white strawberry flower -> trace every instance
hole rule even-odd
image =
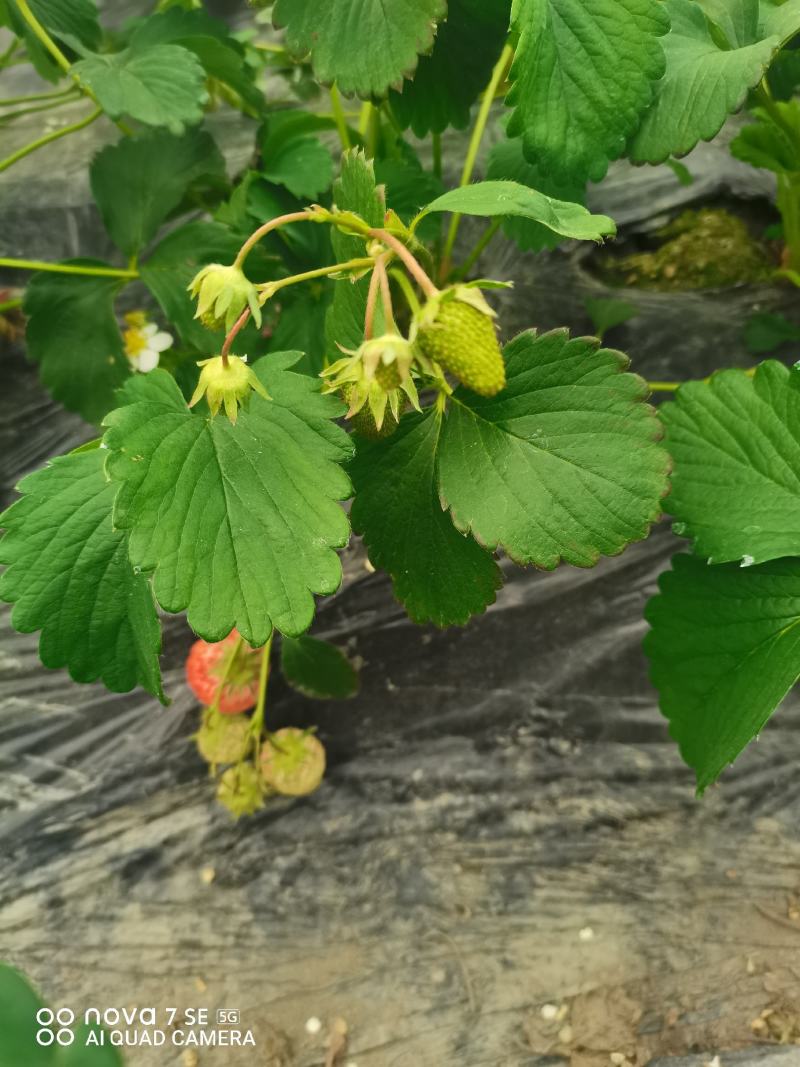
[[[146,313],[142,311],[128,312],[124,317],[128,326],[123,335],[126,354],[133,368],[139,372],[146,373],[153,370],[158,366],[161,353],[173,345],[173,337],[165,331],[161,331],[157,325],[148,321]]]

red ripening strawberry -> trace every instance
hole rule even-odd
[[[186,677],[189,686],[201,703],[210,707],[215,704],[221,681],[226,677],[217,708],[223,714],[235,714],[249,710],[256,704],[259,690],[259,677],[261,650],[254,650],[242,640],[237,652],[236,647],[241,638],[235,629],[224,640],[214,643],[198,640],[193,645],[186,660]]]

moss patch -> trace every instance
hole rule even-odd
[[[766,279],[774,268],[767,247],[753,237],[744,221],[725,209],[706,208],[698,210],[687,210],[656,234],[662,242],[657,249],[621,256],[606,256],[600,263],[602,275],[613,284],[665,291],[722,288],[744,283],[754,283]]]

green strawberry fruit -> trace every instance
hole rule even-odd
[[[492,318],[471,304],[458,299],[443,301],[432,323],[421,328],[417,338],[423,353],[457,378],[469,389],[483,396],[494,396],[504,388],[506,383],[505,366]]]
[[[226,715],[212,709],[206,710],[200,730],[194,736],[199,753],[209,764],[234,764],[245,758],[249,746],[250,722],[247,717]]]
[[[402,375],[397,360],[388,364],[379,362],[375,371],[375,380],[386,392],[390,392],[395,389],[400,387],[403,381]]]
[[[236,817],[253,814],[263,806],[265,789],[258,771],[251,763],[242,763],[227,769],[219,780],[216,799]]]

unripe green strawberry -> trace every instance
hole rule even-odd
[[[250,763],[242,763],[227,769],[219,780],[216,799],[236,817],[253,814],[263,806],[265,788],[257,769]]]
[[[506,383],[505,367],[492,318],[471,304],[458,299],[442,301],[434,320],[420,329],[418,336],[419,345],[425,355],[458,378],[466,387],[483,396],[494,396],[504,388]]]
[[[396,360],[388,364],[379,362],[376,368],[374,377],[376,382],[388,393],[401,386],[403,379],[400,368]]]
[[[250,722],[247,717],[225,715],[211,709],[207,709],[200,729],[194,736],[199,753],[209,764],[233,764],[243,760],[249,747],[250,731]]]
[[[199,320],[204,327],[209,330],[214,332],[223,330],[225,327],[225,322],[224,318],[216,316],[213,311],[209,309],[198,316]]]
[[[381,427],[377,426],[376,420],[368,404],[365,403],[349,420],[355,432],[364,437],[371,440],[379,440],[389,437],[395,433],[400,423],[394,416],[387,404]],[[353,398],[353,394],[356,387],[350,384],[342,386],[342,395],[345,402],[351,405]]]

